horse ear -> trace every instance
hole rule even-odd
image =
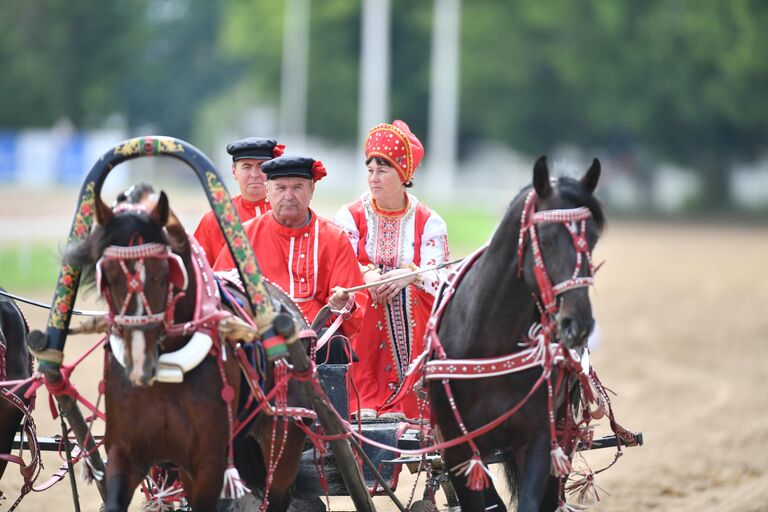
[[[547,197],[551,194],[552,190],[546,156],[544,155],[539,157],[535,163],[533,173],[533,185],[538,197],[542,198],[542,199]]]
[[[581,184],[584,189],[591,193],[594,192],[597,186],[601,172],[601,165],[599,160],[595,158],[592,163],[590,167],[582,178],[581,180]]]
[[[173,211],[169,208],[169,217],[166,226],[167,233],[171,242],[174,252],[181,253],[186,253],[189,249],[189,241],[188,236],[180,221]]]
[[[151,212],[150,216],[157,224],[161,226],[165,226],[168,221],[169,215],[169,206],[168,199],[165,193],[161,190],[159,197],[155,206]]]
[[[111,208],[104,203],[99,194],[97,194],[95,198],[95,207],[96,219],[97,223],[101,226],[105,226],[112,218],[114,214]]]

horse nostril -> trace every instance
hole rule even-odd
[[[578,321],[576,318],[566,317],[561,319],[558,326],[562,336],[566,340],[570,343],[578,342],[585,339],[591,327],[590,325],[585,325]]]

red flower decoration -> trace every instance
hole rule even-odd
[[[62,284],[64,284],[66,286],[70,286],[72,282],[72,279],[70,275],[64,275],[62,278]]]
[[[253,263],[247,262],[244,269],[247,274],[251,274],[256,270],[255,265],[251,264]]]
[[[88,204],[84,203],[83,203],[81,207],[80,212],[82,215],[87,216],[91,214],[91,210]]]
[[[221,201],[223,199],[224,195],[223,191],[219,190],[215,192],[214,197],[217,201]]]
[[[231,212],[229,213],[227,213],[225,217],[226,222],[231,223],[234,221],[234,214],[233,216]]]
[[[283,155],[285,151],[285,145],[283,144],[277,144],[273,149],[273,158],[275,158],[279,157]]]
[[[321,161],[315,160],[312,167],[312,174],[314,183],[320,180],[327,175],[326,169]]]
[[[59,304],[58,309],[60,313],[64,314],[68,312],[69,310],[69,305],[64,302],[63,302]]]

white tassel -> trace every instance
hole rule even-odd
[[[579,505],[569,504],[564,501],[562,501],[558,507],[555,512],[581,512],[587,510],[587,507],[581,506]]]
[[[92,463],[88,457],[84,457],[83,460],[84,464],[81,468],[81,479],[90,485],[94,480],[98,481],[102,481],[104,477],[104,472],[97,470],[93,467]]]
[[[571,463],[569,458],[561,447],[558,446],[551,450],[551,472],[553,476],[560,477],[565,477],[571,472]]]
[[[222,498],[237,499],[241,498],[247,493],[251,492],[249,488],[245,485],[240,477],[238,470],[234,466],[230,466],[224,473],[224,483],[221,495]]]

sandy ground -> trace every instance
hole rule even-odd
[[[768,511],[768,334],[768,280],[762,271],[768,258],[768,228],[713,225],[658,225],[619,222],[611,223],[596,252],[596,259],[608,261],[598,275],[593,301],[600,330],[600,342],[593,354],[593,363],[604,384],[618,393],[613,402],[618,421],[628,428],[644,432],[646,446],[628,449],[616,465],[599,477],[598,483],[603,490],[598,510],[617,512],[644,510],[679,512],[710,510],[749,512]],[[63,481],[47,492],[28,496],[19,510],[74,510],[68,481]],[[100,374],[100,356],[88,359],[75,374],[75,383],[92,399]],[[51,435],[60,431],[48,412],[46,393],[40,392],[36,414],[39,435]],[[17,495],[20,482],[17,471],[11,466],[0,484],[8,499],[0,504],[0,511],[8,508]],[[95,487],[79,482],[82,511],[98,511],[100,502]],[[586,454],[592,468],[600,468],[613,457],[609,449]],[[23,307],[34,329],[44,327],[47,313],[27,306]],[[92,340],[73,337],[68,342],[68,358],[82,352]],[[55,454],[45,454],[44,479],[61,463]],[[396,494],[407,502],[412,478],[405,474]],[[349,499],[331,499],[332,510],[352,510]],[[379,510],[397,510],[386,498],[375,498]],[[39,300],[50,302],[51,292],[32,293]],[[94,309],[92,301],[78,302],[80,308]]]

